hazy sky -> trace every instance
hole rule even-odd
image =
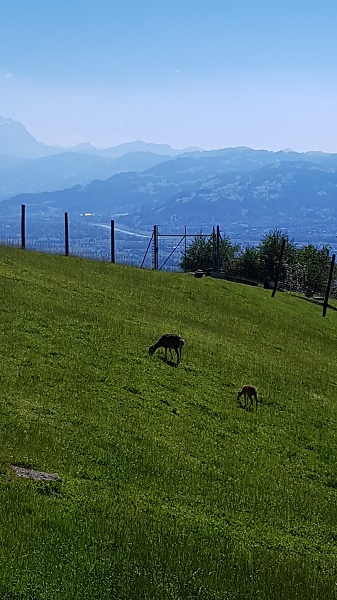
[[[255,148],[337,151],[337,0],[3,0],[1,4],[0,35],[0,116],[21,121],[38,140],[50,144],[67,146],[87,141],[97,146],[105,147],[136,139],[169,144],[177,148],[196,146],[208,149],[243,145]]]

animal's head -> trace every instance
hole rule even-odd
[[[150,346],[149,349],[149,355],[151,356],[153,355],[155,350],[154,346]]]

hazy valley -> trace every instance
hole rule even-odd
[[[0,215],[8,237],[13,236],[12,223],[20,213],[20,204],[25,204],[31,220],[41,236],[39,221],[48,219],[50,238],[53,219],[59,219],[66,211],[76,221],[84,214],[91,215],[92,224],[109,224],[112,217],[120,229],[147,235],[155,223],[167,232],[183,232],[186,225],[191,232],[210,231],[213,225],[219,225],[229,236],[243,244],[258,241],[265,231],[277,227],[285,228],[299,242],[328,243],[333,247],[336,233],[337,155],[318,152],[297,153],[289,150],[274,152],[243,147],[206,151],[195,149],[177,150],[165,145],[149,144],[139,141],[113,148],[97,149],[89,144],[84,144],[68,149],[52,147],[37,142],[20,123],[0,117]]]

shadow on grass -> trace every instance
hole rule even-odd
[[[160,360],[169,366],[175,368],[179,365],[171,359],[169,360],[165,359],[165,357],[159,357]]]
[[[316,299],[298,295],[296,294],[290,294],[294,297],[301,300],[317,305],[323,307],[323,301],[321,300],[316,300]],[[328,303],[327,308],[332,310],[337,311],[337,307],[333,306],[330,303],[329,305]]]

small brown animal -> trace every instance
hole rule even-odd
[[[173,360],[172,349],[176,351],[177,357],[177,366],[181,359],[181,354],[185,341],[181,336],[174,334],[164,334],[157,342],[149,347],[149,353],[151,357],[157,349],[161,347],[165,349],[165,360],[167,360],[167,349],[171,350],[170,351],[171,357]]]
[[[240,391],[238,393],[237,400],[239,400],[243,395],[245,401],[244,408],[246,409],[250,408],[253,404],[253,400],[255,399],[256,407],[256,411],[258,407],[258,395],[256,387],[255,387],[251,385],[244,385]],[[249,407],[248,406],[248,398],[250,402]]]

